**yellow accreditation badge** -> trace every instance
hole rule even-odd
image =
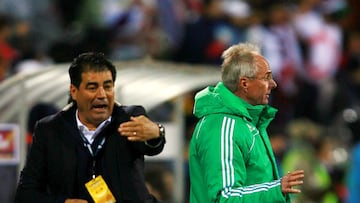
[[[93,199],[95,203],[115,203],[116,201],[113,195],[109,189],[106,183],[102,177],[101,175],[100,175],[86,183],[85,185],[88,191]]]

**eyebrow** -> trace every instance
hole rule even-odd
[[[87,86],[94,85],[98,85],[98,83],[96,82],[88,82],[84,85]]]
[[[103,82],[105,83],[103,84],[113,83],[113,80],[107,80]]]
[[[96,82],[88,82],[87,81],[86,86],[93,85],[97,85],[100,83]],[[113,81],[111,80],[107,80],[102,83],[105,84],[113,83]]]

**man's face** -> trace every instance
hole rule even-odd
[[[70,86],[70,92],[74,101],[76,101],[78,108],[79,118],[82,123],[90,129],[94,129],[102,122],[108,118],[112,114],[114,102],[114,82],[110,71],[106,70],[107,71],[97,72],[91,71],[82,73],[82,80],[78,89],[72,83]]]
[[[273,80],[272,73],[269,66],[268,62],[262,56],[258,55],[257,54],[258,66],[258,72],[255,77],[250,80],[249,79],[248,87],[248,91],[246,95],[246,99],[250,104],[255,105],[261,105],[268,104],[269,102],[269,97],[272,89],[276,88],[277,86],[276,82]]]

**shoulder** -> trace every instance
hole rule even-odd
[[[75,117],[76,107],[71,105],[72,106],[67,106],[61,110],[51,115],[49,115],[38,120],[37,125],[46,126],[59,126],[65,123],[72,123],[76,122]]]
[[[221,133],[222,131],[226,132],[230,132],[233,134],[250,134],[248,123],[245,118],[228,114],[212,114],[210,115],[204,116],[204,117],[200,119],[197,126],[198,126],[198,130],[203,129],[200,131],[206,132],[206,133],[210,132],[217,133],[215,132]]]
[[[210,116],[208,119],[210,120],[204,125],[205,129],[208,128],[216,128],[216,132],[223,136],[231,138],[236,143],[239,145],[250,145],[253,141],[255,136],[259,134],[259,133],[255,126],[248,121],[246,117],[241,117],[233,115],[227,114],[217,114],[219,115]]]
[[[60,112],[44,117],[38,120],[35,125],[35,130],[36,128],[38,132],[41,128],[42,129],[46,131],[50,129],[64,129],[65,125],[64,126],[64,121],[66,122],[70,122],[63,118],[64,114],[64,112],[60,111]]]

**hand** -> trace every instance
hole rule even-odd
[[[122,136],[126,136],[129,141],[146,141],[152,139],[157,138],[160,136],[159,132],[159,128],[157,124],[153,122],[146,117],[142,115],[141,116],[133,117],[130,118],[130,121],[120,124],[118,131]]]
[[[282,177],[281,182],[281,188],[282,192],[284,195],[290,193],[299,193],[302,191],[298,189],[294,189],[293,186],[303,185],[304,171],[302,170],[297,170],[293,172],[288,172],[288,174]]]
[[[77,199],[66,199],[64,203],[88,203],[88,201],[87,200]]]

